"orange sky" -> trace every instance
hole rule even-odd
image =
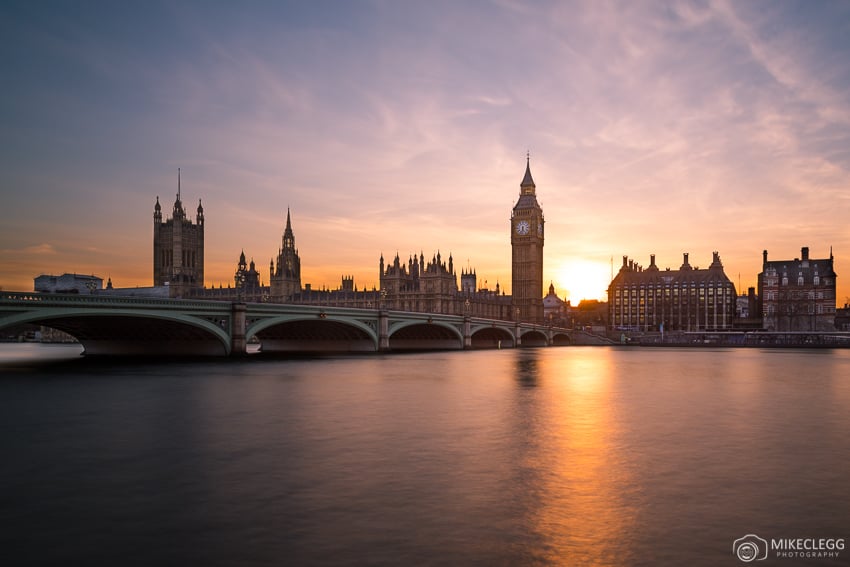
[[[546,222],[544,289],[553,281],[561,298],[603,297],[612,271],[626,254],[646,266],[653,252],[660,267],[678,268],[686,251],[692,265],[706,267],[716,249],[739,292],[755,284],[764,248],[772,259],[797,258],[805,245],[816,259],[835,251],[839,306],[850,296],[850,235],[846,227],[850,195],[850,71],[847,3],[747,4],[720,1],[708,3],[450,3],[438,10],[426,3],[316,5],[284,2],[261,10],[154,2],[143,7],[66,7],[23,4],[5,10],[3,77],[0,170],[4,217],[0,230],[0,287],[29,291],[37,274],[75,272],[111,277],[116,286],[148,286],[152,280],[152,213],[157,195],[169,212],[181,166],[183,199],[191,211],[202,197],[206,213],[206,284],[230,284],[241,249],[255,259],[267,283],[268,260],[277,253],[289,206],[305,283],[336,288],[342,275],[354,275],[357,287],[377,285],[379,256],[453,254],[456,267],[475,267],[480,281],[510,291],[510,211],[517,198],[527,150]]]

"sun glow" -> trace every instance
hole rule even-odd
[[[558,294],[567,298],[573,305],[577,305],[582,299],[590,299],[607,300],[607,289],[610,282],[610,264],[585,260],[576,260],[563,261],[556,273],[556,278],[554,282]]]

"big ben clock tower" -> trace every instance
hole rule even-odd
[[[530,171],[530,158],[527,156],[527,168],[520,186],[520,196],[511,214],[512,274],[512,297],[513,315],[518,321],[538,323],[543,323],[543,266],[544,220],[542,210],[536,199],[536,187]]]

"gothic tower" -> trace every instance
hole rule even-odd
[[[270,264],[270,292],[271,300],[275,302],[284,302],[289,300],[292,296],[301,292],[300,258],[296,249],[294,235],[291,225],[290,212],[288,208],[285,229],[282,240],[282,246],[279,250],[276,267],[273,259]]]
[[[181,187],[180,172],[178,168],[178,189],[171,218],[163,222],[161,207],[158,196],[154,209],[153,262],[153,286],[170,286],[170,297],[182,297],[190,288],[202,288],[204,284],[204,211],[199,199],[195,224],[187,215],[181,200]]]
[[[520,186],[520,196],[511,214],[512,276],[512,302],[513,314],[517,321],[543,323],[543,267],[544,221],[542,210],[536,199],[536,187],[530,171],[530,158],[527,156],[527,168]]]

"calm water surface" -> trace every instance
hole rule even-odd
[[[77,346],[0,345],[1,540],[5,565],[742,565],[732,554],[732,541],[742,536],[850,538],[850,351],[561,348],[307,359],[180,362],[79,360]],[[770,558],[759,565],[848,564],[849,549],[838,560]]]

